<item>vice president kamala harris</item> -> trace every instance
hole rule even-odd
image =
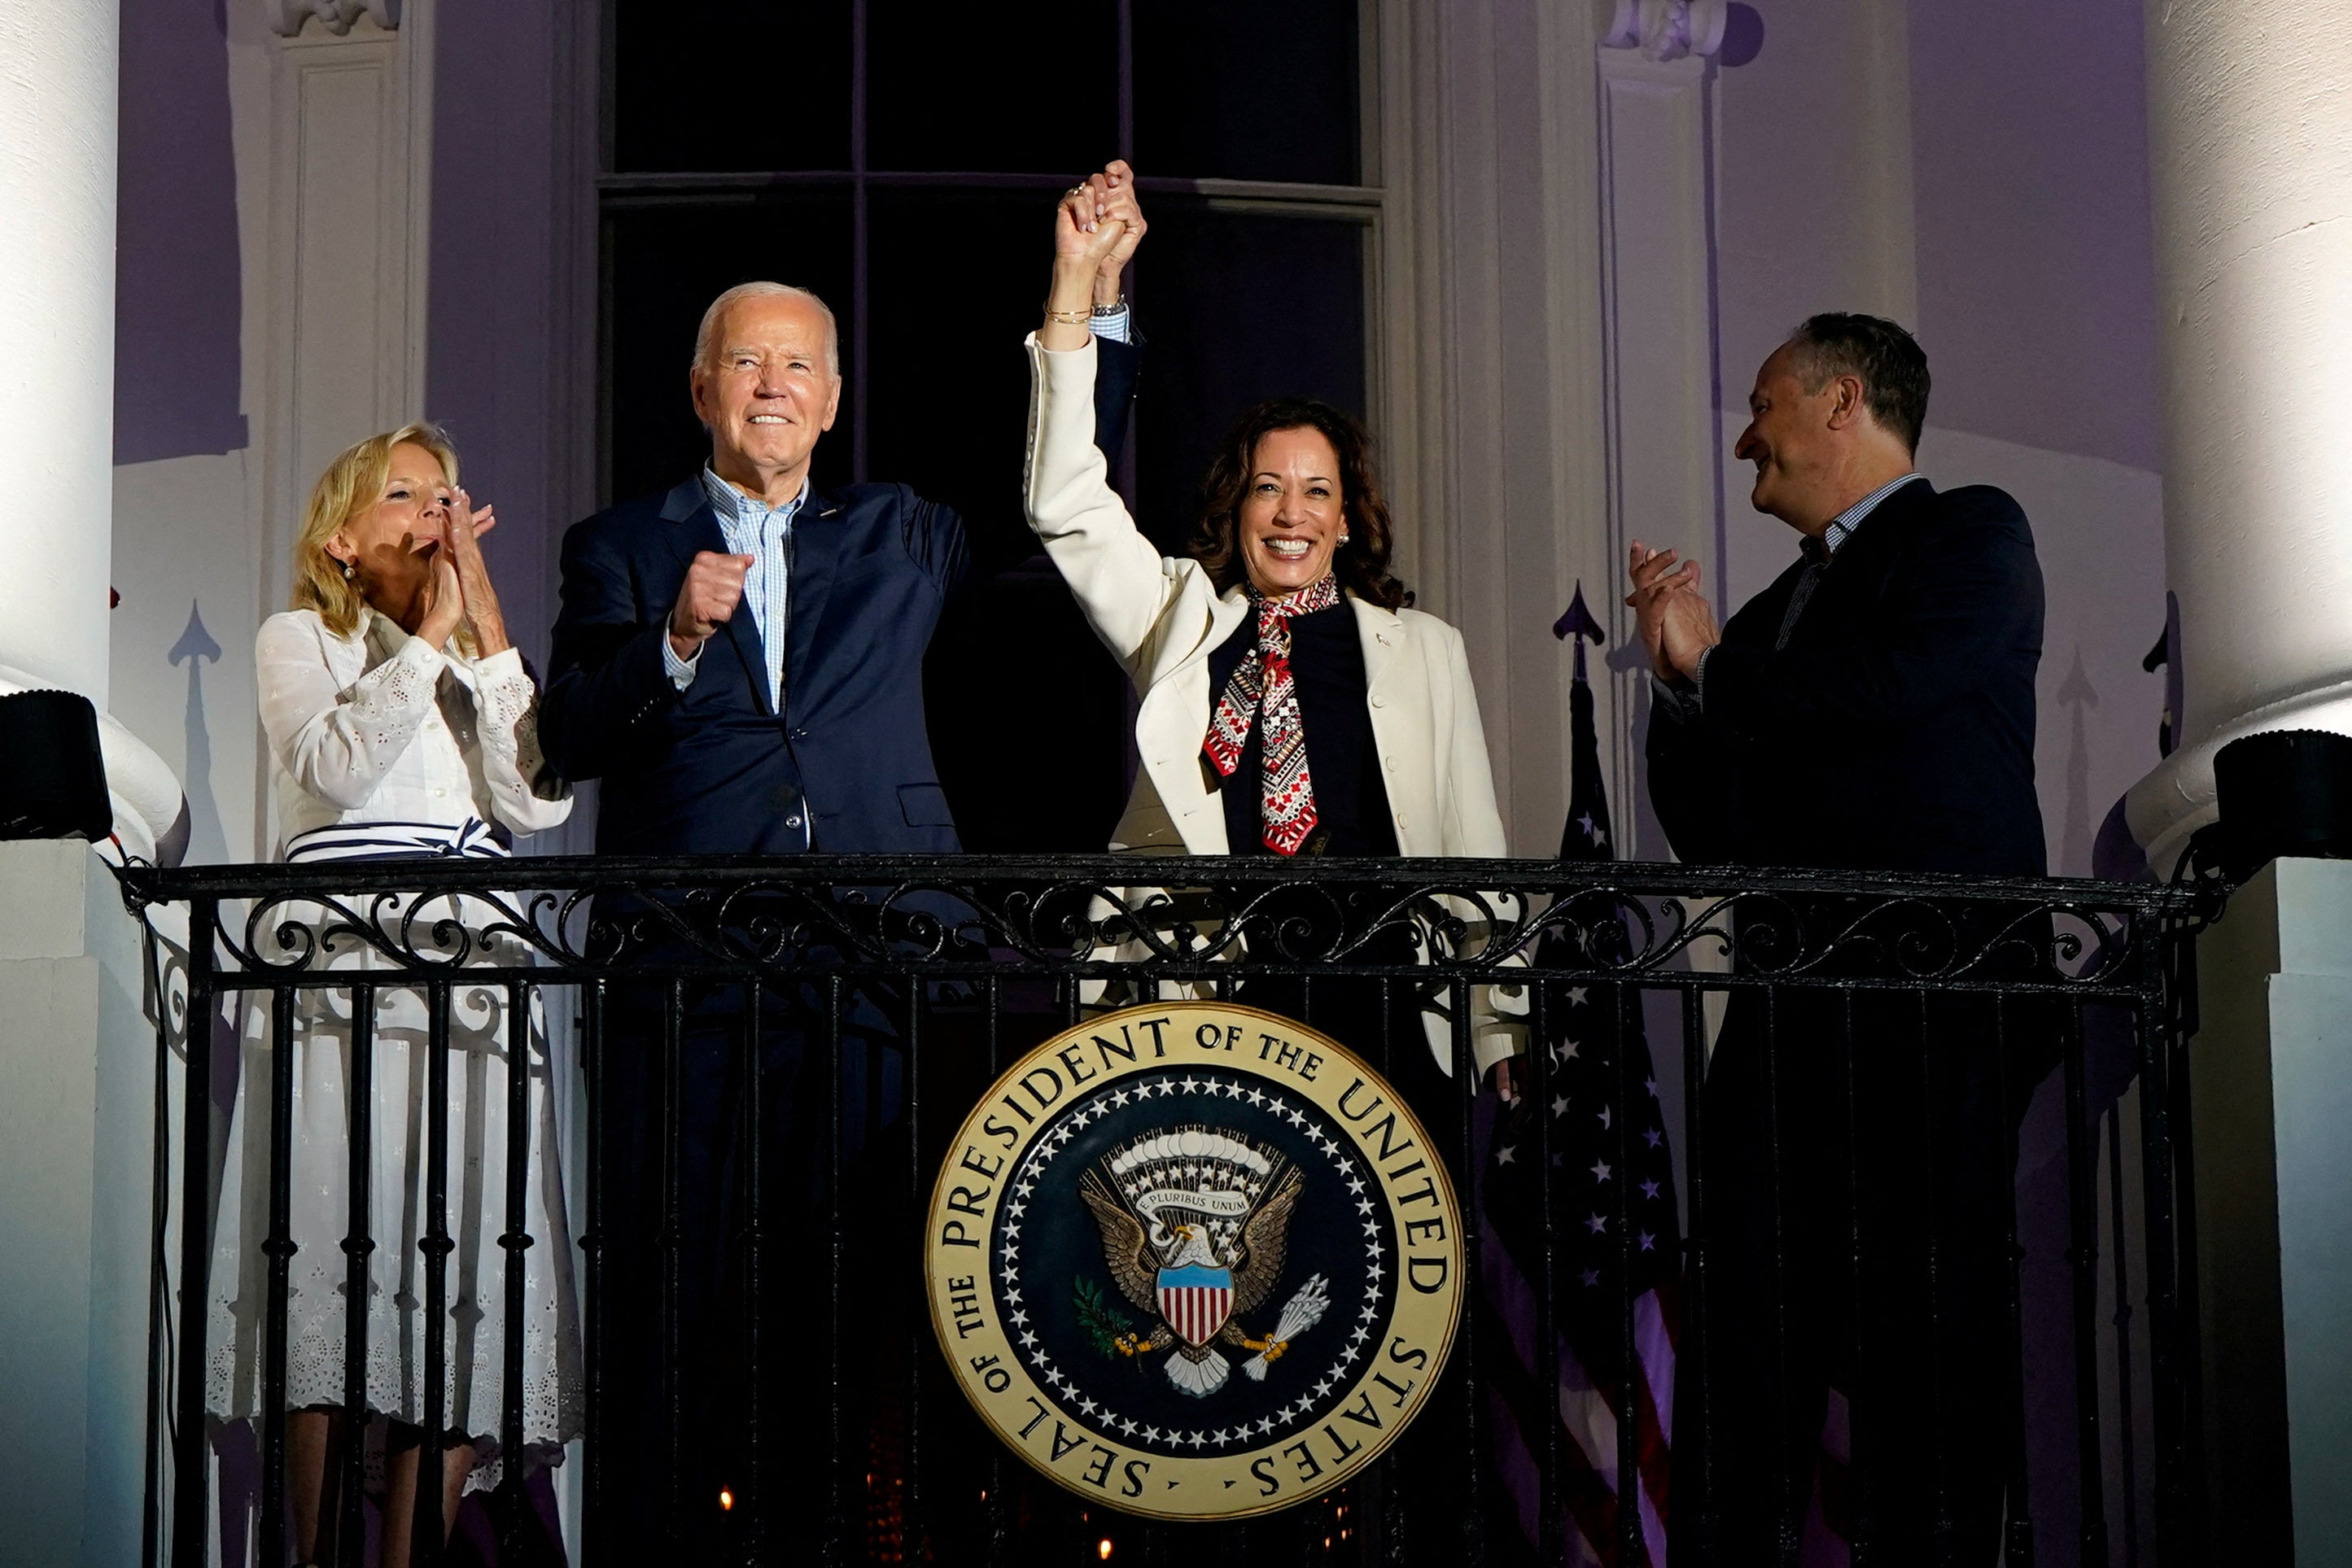
[[[1027,517],[1099,637],[1124,666],[1141,698],[1134,730],[1141,765],[1112,850],[1199,854],[1500,857],[1507,851],[1475,692],[1459,632],[1410,606],[1411,596],[1388,570],[1391,535],[1363,430],[1343,412],[1308,399],[1271,400],[1244,412],[1213,463],[1190,556],[1164,558],[1140,531],[1109,484],[1093,425],[1097,350],[1085,324],[1097,257],[1142,223],[1131,177],[1107,183],[1100,177],[1068,193],[1055,212],[1055,263],[1045,322],[1028,342],[1034,377],[1026,477]],[[1472,1041],[1480,1072],[1517,1050],[1516,1030],[1482,997]],[[1451,1070],[1451,1029],[1441,1019],[1424,1018],[1439,1066]]]

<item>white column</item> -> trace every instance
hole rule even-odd
[[[118,0],[13,0],[0,9],[0,466],[11,496],[0,517],[0,664],[82,693],[104,709],[108,683],[119,40]]]
[[[1726,20],[1723,1],[1617,0],[1597,51],[1603,360],[1608,491],[1606,542],[1585,591],[1608,627],[1612,652],[1634,646],[1634,628],[1618,586],[1630,538],[1675,546],[1703,564],[1706,586],[1726,617],[1722,433],[1717,400],[1718,311],[1714,279],[1716,65]],[[1602,752],[1622,856],[1662,860],[1671,852],[1649,811],[1639,757],[1650,686],[1647,670],[1617,659],[1596,685]]]
[[[2150,134],[2165,381],[2167,570],[2181,612],[2182,746],[2128,795],[2129,823],[2160,873],[2168,871],[2189,833],[2214,817],[2212,755],[2240,735],[2285,727],[2352,732],[2352,498],[2344,457],[2352,413],[2352,107],[2346,60],[2352,56],[2352,10],[2336,0],[2147,0]]]
[[[2203,1360],[2204,1453],[2208,1500],[2242,1561],[2317,1567],[2352,1562],[2352,1471],[2343,1460],[2352,1438],[2352,1250],[2345,1218],[2352,1204],[2352,1085],[2342,1067],[2352,1040],[2352,862],[2284,858],[2264,868],[2233,895],[2226,917],[2199,939],[2200,1030],[2190,1045],[2189,1092],[2193,1119],[2199,1291],[2189,1323]]]

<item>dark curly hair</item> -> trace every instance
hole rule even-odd
[[[1331,569],[1343,589],[1368,601],[1393,611],[1412,604],[1414,596],[1388,570],[1394,538],[1393,523],[1376,480],[1370,436],[1355,418],[1335,406],[1312,398],[1285,397],[1265,400],[1246,409],[1223,437],[1202,485],[1200,507],[1188,547],[1222,592],[1245,581],[1238,514],[1255,468],[1255,449],[1264,437],[1277,431],[1312,429],[1328,438],[1339,458],[1342,509],[1349,538],[1334,551]]]

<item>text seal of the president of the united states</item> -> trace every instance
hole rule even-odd
[[[1247,1007],[1191,1002],[1126,1009],[1065,1031],[1026,1055],[996,1082],[949,1145],[929,1210],[927,1282],[934,1327],[950,1367],[986,1422],[1029,1463],[1082,1497],[1139,1513],[1179,1519],[1233,1517],[1279,1509],[1327,1492],[1373,1459],[1428,1401],[1455,1330],[1465,1285],[1461,1216],[1441,1160],[1398,1095],[1347,1048],[1290,1019]]]

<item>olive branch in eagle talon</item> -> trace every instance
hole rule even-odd
[[[1100,1352],[1133,1357],[1172,1348],[1164,1367],[1171,1383],[1188,1396],[1205,1398],[1226,1382],[1230,1364],[1216,1346],[1221,1343],[1256,1353],[1244,1368],[1256,1381],[1325,1311],[1328,1292],[1320,1274],[1309,1280],[1285,1306],[1273,1331],[1253,1338],[1238,1321],[1265,1303],[1281,1276],[1286,1248],[1286,1230],[1305,1182],[1298,1169],[1228,1134],[1191,1127],[1139,1140],[1117,1152],[1082,1177],[1079,1192],[1097,1220],[1109,1272],[1124,1296],[1153,1321],[1140,1334],[1109,1310],[1098,1289],[1080,1302],[1081,1325]]]
[[[1090,1344],[1106,1358],[1118,1354],[1135,1338],[1129,1331],[1133,1321],[1115,1310],[1100,1286],[1091,1280],[1081,1275],[1074,1280],[1073,1297],[1079,1327]]]

